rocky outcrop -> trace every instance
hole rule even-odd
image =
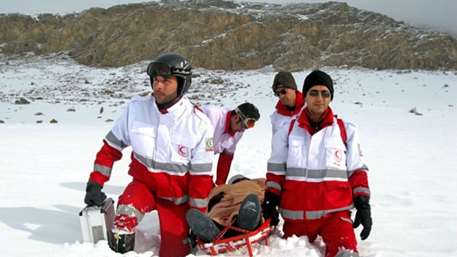
[[[255,69],[270,65],[277,69],[295,70],[323,66],[359,66],[378,69],[457,69],[457,40],[445,34],[422,31],[379,14],[357,9],[342,3],[331,2],[319,4],[274,5],[262,4],[236,4],[211,0],[204,4],[182,3],[152,3],[115,6],[109,9],[95,8],[80,13],[63,16],[45,14],[34,17],[22,15],[0,15],[0,52],[7,55],[23,54],[31,51],[37,54],[66,51],[80,63],[97,66],[120,66],[154,58],[160,53],[169,51],[178,52],[190,58],[195,66],[213,69],[235,70],[240,69]]]

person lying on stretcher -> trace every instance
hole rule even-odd
[[[221,185],[213,188],[209,195],[208,210],[208,214],[206,215],[195,209],[190,209],[186,214],[186,219],[191,230],[191,240],[196,238],[204,242],[213,242],[225,227],[234,227],[246,230],[252,231],[259,227],[262,223],[262,211],[261,204],[264,198],[265,179],[261,178],[255,179],[250,179],[240,175],[235,175],[229,180],[228,184]],[[241,232],[233,230],[229,230],[224,235],[225,238],[237,235]]]

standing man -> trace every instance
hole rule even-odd
[[[185,220],[185,214],[189,208],[194,208],[206,213],[208,195],[212,187],[213,129],[207,117],[184,96],[191,84],[191,63],[182,56],[177,54],[163,54],[150,63],[147,68],[154,94],[134,98],[127,106],[125,111],[105,138],[103,146],[97,154],[93,171],[90,175],[86,190],[85,204],[101,206],[106,196],[101,190],[105,182],[109,180],[113,164],[122,157],[121,151],[127,146],[132,146],[131,160],[129,173],[133,178],[119,198],[112,234],[109,240],[110,247],[117,252],[123,253],[134,249],[135,229],[147,212],[157,209],[160,223],[161,240],[159,257],[181,257],[187,255],[190,249],[186,240],[188,233],[188,226]]]
[[[294,119],[303,107],[304,103],[303,95],[297,89],[296,83],[293,76],[290,72],[280,71],[275,76],[272,87],[275,97],[276,95],[279,99],[275,107],[276,111],[272,113],[270,117],[272,125],[272,135],[274,136],[280,127],[289,125],[291,120]]]
[[[219,155],[217,167],[217,172],[216,185],[220,185],[225,184],[229,173],[235,150],[237,144],[241,138],[245,130],[254,127],[255,122],[259,120],[260,116],[258,109],[252,104],[247,102],[239,105],[236,109],[232,110],[223,107],[213,106],[211,105],[202,107],[202,109],[209,119],[214,127],[214,153]]]
[[[343,256],[357,256],[357,244],[349,210],[355,206],[357,210],[354,223],[354,227],[362,224],[361,240],[365,240],[370,234],[372,223],[369,200],[370,196],[367,175],[368,169],[363,162],[357,127],[353,124],[336,118],[329,105],[334,96],[333,83],[329,75],[319,70],[315,70],[306,77],[302,91],[305,96],[306,106],[290,125],[280,129],[272,143],[272,153],[268,162],[267,181],[264,209],[265,216],[275,215],[277,205],[285,222],[283,228],[286,237],[306,235],[310,241],[315,240],[318,235],[322,237],[326,245],[326,257]]]

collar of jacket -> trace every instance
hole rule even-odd
[[[226,133],[233,137],[235,134],[236,133],[232,130],[230,125],[231,121],[231,117],[232,117],[231,111],[228,111],[227,116],[226,114],[226,119],[225,124],[224,133]]]
[[[171,101],[163,104],[158,104],[156,103],[157,106],[159,111],[163,114],[167,113],[169,108],[170,108],[176,104],[176,103],[180,101],[182,97],[180,96],[177,97]]]
[[[312,135],[322,129],[333,124],[334,120],[333,110],[329,107],[327,109],[322,115],[322,118],[320,122],[313,122],[310,117],[309,112],[307,106],[301,113],[298,119],[298,126],[306,130]]]
[[[155,98],[152,96],[153,105],[155,110],[162,115],[170,117],[173,119],[176,119],[182,115],[186,108],[185,107],[186,103],[190,101],[184,96],[179,99],[172,105],[165,109],[160,110],[155,101]]]
[[[304,98],[302,93],[297,90],[296,89],[296,94],[295,105],[294,109],[292,109],[289,107],[288,107],[281,103],[281,102],[279,99],[278,101],[275,108],[279,114],[290,117],[295,115],[298,114],[304,105]]]

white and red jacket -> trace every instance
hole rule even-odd
[[[116,122],[114,126],[104,139],[104,145],[97,154],[93,170],[89,179],[102,185],[110,178],[113,163],[122,157],[121,150],[128,146],[132,146],[132,152],[129,173],[133,178],[142,182],[158,197],[172,202],[177,205],[188,203],[191,207],[206,211],[207,198],[212,186],[213,136],[213,128],[208,118],[185,97],[162,113],[158,108],[152,95],[141,97],[135,97],[128,105],[122,115]]]
[[[309,220],[322,218],[329,213],[352,209],[354,196],[365,195],[369,197],[370,192],[368,185],[367,173],[368,169],[363,162],[357,129],[352,123],[344,122],[344,131],[347,138],[345,143],[337,121],[333,115],[332,110],[328,109],[319,128],[313,128],[307,114],[307,108],[304,108],[296,120],[291,122],[290,128],[286,127],[281,128],[273,139],[271,156],[268,162],[267,181],[267,190],[280,195],[280,210],[284,219],[293,220]]]
[[[293,110],[282,104],[280,100],[279,99],[275,107],[276,110],[270,116],[270,118],[272,126],[272,132],[273,138],[275,134],[280,128],[284,126],[288,127],[291,121],[291,120],[295,119],[302,109],[304,105],[304,101],[303,94],[297,90],[296,91],[295,90],[296,94],[295,106]]]
[[[219,155],[217,170],[217,174],[216,183],[218,185],[225,184],[228,176],[236,147],[244,132],[235,132],[230,129],[231,110],[227,109],[227,108],[210,105],[200,107],[207,116],[211,122],[214,128],[214,153]]]

